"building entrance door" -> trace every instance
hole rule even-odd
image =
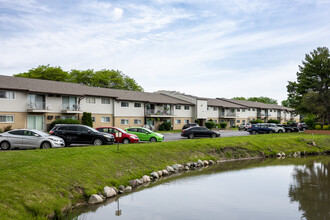
[[[42,131],[44,130],[44,116],[32,116],[30,114],[27,118],[27,128],[30,129],[34,129]]]

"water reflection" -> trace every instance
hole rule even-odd
[[[84,209],[77,210],[74,219],[84,220],[97,219],[212,219],[305,219],[309,220],[320,219],[330,219],[329,212],[329,186],[330,182],[328,173],[330,157],[320,157],[316,158],[308,158],[277,160],[248,160],[219,164],[202,170],[184,173],[153,183],[146,187],[142,187],[135,192],[119,197],[109,199],[103,204],[85,207]]]
[[[290,185],[289,192],[289,196],[291,199],[291,201],[295,201],[299,203],[299,210],[303,211],[303,215],[302,219],[315,220],[330,220],[330,180],[329,171],[330,163],[325,164],[323,163],[315,163],[311,162],[313,163],[309,163],[302,167],[302,166],[295,167],[293,171],[293,178],[294,182]]]

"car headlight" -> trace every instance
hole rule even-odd
[[[113,138],[113,136],[111,135],[103,135],[104,137],[109,138]]]

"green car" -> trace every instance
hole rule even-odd
[[[132,127],[130,128],[124,129],[129,133],[137,135],[140,140],[141,141],[160,142],[164,140],[164,135],[157,133],[145,128],[139,127]]]

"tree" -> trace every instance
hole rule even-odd
[[[259,102],[269,104],[278,104],[277,100],[267,97],[266,97],[260,96],[262,97],[252,97],[248,98],[242,97],[235,97],[231,99],[238,100],[244,100],[248,101]]]
[[[40,79],[58,81],[63,81],[65,82],[70,81],[70,76],[68,72],[62,70],[61,67],[50,67],[49,64],[47,66],[43,65],[40,65],[36,68],[34,68],[27,71],[29,72],[20,73],[13,76],[17,77],[32,78],[36,79]]]
[[[83,70],[79,70],[73,69],[69,72],[64,71],[59,67],[51,67],[48,65],[46,66],[39,66],[36,68],[32,69],[27,72],[14,75],[16,77],[22,77],[29,78],[50,80],[68,82],[76,83],[88,86],[98,87],[105,88],[119,89],[135,91],[143,91],[143,88],[137,84],[135,80],[124,74],[118,70],[110,70],[104,69],[99,71],[95,71],[91,69]]]
[[[248,100],[244,97],[233,97],[235,98],[231,98],[234,100]]]
[[[93,126],[92,114],[87,112],[83,112],[82,120],[82,124],[90,127],[94,127]]]
[[[305,55],[305,61],[302,61],[302,65],[299,65],[299,70],[297,73],[297,81],[293,82],[289,81],[287,86],[288,96],[288,101],[298,112],[302,114],[306,114],[310,113],[315,114],[325,123],[325,118],[330,123],[330,93],[329,89],[330,83],[330,56],[329,49],[325,47],[318,47],[317,49]]]

